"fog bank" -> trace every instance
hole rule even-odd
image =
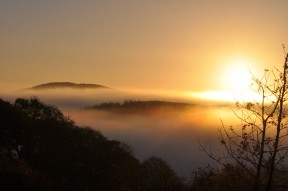
[[[192,99],[187,101],[194,104],[190,107],[183,109],[160,107],[151,109],[147,112],[131,113],[124,112],[120,113],[103,110],[89,109],[85,109],[86,107],[105,102],[122,102],[125,100],[156,100],[182,102],[188,98],[174,98],[170,96],[151,95],[147,94],[143,95],[117,91],[113,90],[82,90],[80,91],[65,89],[54,91],[19,91],[2,93],[1,97],[6,100],[13,101],[18,97],[30,98],[32,96],[36,96],[42,101],[49,104],[55,105],[61,109],[65,115],[69,116],[75,121],[77,125],[90,127],[101,132],[110,139],[114,139],[128,143],[134,150],[134,154],[138,159],[143,160],[151,156],[157,156],[165,159],[179,175],[188,176],[196,169],[208,165],[215,165],[215,163],[210,159],[200,150],[199,141],[204,144],[210,142],[213,150],[217,155],[221,150],[218,138],[218,130],[221,125],[220,118],[228,125],[236,122],[232,120],[233,113],[231,105],[217,105],[206,102],[196,102]]]

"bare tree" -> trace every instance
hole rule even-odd
[[[288,147],[287,137],[288,137],[287,128],[287,121],[286,119],[288,111],[287,105],[288,97],[287,75],[288,65],[288,54],[286,53],[282,71],[276,69],[270,70],[266,69],[263,77],[259,79],[252,75],[253,85],[250,87],[262,98],[251,101],[237,101],[236,104],[237,110],[233,112],[240,122],[240,125],[227,126],[221,121],[222,124],[219,130],[220,137],[220,141],[224,148],[224,152],[221,157],[217,157],[211,152],[211,148],[209,144],[204,145],[200,145],[203,151],[210,157],[219,163],[225,166],[229,164],[234,164],[242,167],[250,175],[241,177],[250,183],[253,190],[270,190],[277,185],[274,180],[275,171],[280,172],[283,170],[287,161]],[[250,176],[253,177],[253,182],[248,180]]]
[[[279,93],[275,92],[275,96],[278,102],[278,106],[277,119],[276,124],[274,124],[276,127],[276,131],[275,140],[273,144],[272,154],[270,162],[269,171],[269,175],[267,187],[266,191],[270,190],[270,189],[272,185],[273,175],[276,168],[286,157],[288,152],[287,147],[287,141],[285,145],[281,143],[283,138],[287,136],[287,121],[286,124],[284,120],[286,118],[287,114],[287,110],[286,106],[288,90],[287,92],[287,81],[288,59],[288,52],[286,55],[283,69],[283,73],[280,73],[280,79],[276,82],[280,85],[278,91],[278,92]],[[284,129],[286,132],[282,133]]]

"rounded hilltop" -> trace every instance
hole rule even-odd
[[[101,89],[99,88],[107,89],[111,89],[111,88],[101,85],[96,84],[92,84],[80,83],[79,84],[70,82],[49,82],[51,83],[47,83],[34,86],[31,88],[29,89],[36,90],[40,90],[57,89],[61,89],[65,88],[74,89]]]

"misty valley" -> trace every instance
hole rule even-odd
[[[61,84],[57,83],[51,84],[36,86],[32,88],[20,90],[16,92],[7,92],[2,94],[3,100],[8,100],[12,103],[19,97],[27,98],[25,107],[28,107],[29,99],[36,99],[45,104],[54,105],[59,108],[62,112],[82,128],[87,127],[101,133],[110,140],[114,140],[122,142],[128,145],[133,156],[137,158],[140,162],[144,162],[154,157],[163,159],[179,177],[184,177],[188,179],[192,176],[192,172],[196,170],[200,167],[205,167],[210,164],[215,167],[215,162],[211,161],[199,148],[199,141],[218,143],[217,130],[219,126],[221,116],[226,118],[229,113],[230,105],[205,105],[205,102],[199,104],[179,102],[168,99],[164,101],[160,101],[159,97],[145,96],[137,94],[118,92],[114,90],[90,85],[83,88],[74,84],[65,83]],[[219,147],[215,146],[215,151],[219,152]],[[14,143],[14,147],[18,145],[24,145],[19,143]],[[55,137],[50,137],[52,143]]]
[[[226,178],[233,179],[239,171],[239,166],[223,168],[203,151],[203,146],[209,146],[209,150],[216,156],[222,154],[223,150],[219,134],[219,128],[223,125],[240,124],[239,119],[234,115],[235,107],[233,103],[199,101],[169,97],[162,95],[144,95],[122,92],[103,86],[88,85],[68,83],[52,83],[21,90],[2,93],[1,108],[1,158],[2,184],[16,190],[24,187],[30,190],[59,190],[192,190],[206,190],[213,185],[213,190],[230,190],[236,184],[225,185]],[[237,181],[236,188],[247,188],[247,184],[242,185],[241,181]]]
[[[243,0],[239,1],[227,0],[144,0],[140,1],[132,0],[0,0],[0,191],[36,190],[47,191],[61,190],[74,191],[288,191],[288,17],[288,0]]]

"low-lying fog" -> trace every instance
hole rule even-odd
[[[134,149],[134,154],[138,159],[143,160],[151,156],[158,156],[166,160],[179,175],[188,176],[199,167],[204,167],[209,164],[214,165],[216,164],[210,159],[200,150],[199,141],[204,144],[210,141],[213,151],[217,154],[221,150],[218,135],[218,130],[221,126],[220,118],[228,125],[232,124],[233,113],[231,105],[218,104],[214,104],[203,102],[197,102],[187,98],[156,96],[122,93],[109,90],[102,91],[98,90],[91,91],[81,90],[63,90],[59,91],[53,90],[49,91],[20,91],[9,93],[2,93],[0,97],[6,100],[13,101],[18,97],[28,98],[34,95],[46,103],[58,106],[65,114],[70,116],[79,126],[87,126],[100,131],[108,138],[126,142]],[[156,100],[178,102],[188,102],[194,104],[184,109],[164,107],[153,108],[146,112],[111,112],[106,110],[92,109],[85,109],[85,107],[90,106],[104,102],[122,102],[125,100],[140,100],[145,101]]]

